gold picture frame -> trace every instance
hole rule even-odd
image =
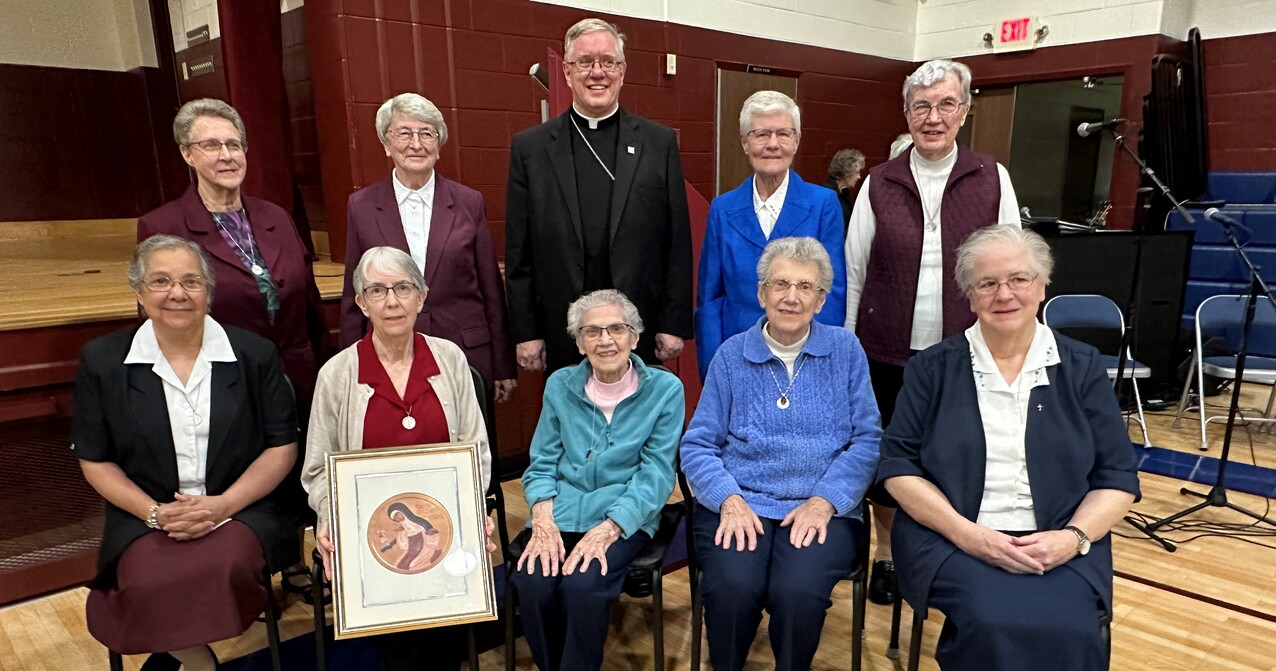
[[[326,455],[332,540],[335,546],[333,576],[334,637],[338,640],[386,633],[495,620],[497,613],[491,561],[486,550],[486,510],[477,443],[468,442],[335,452]]]

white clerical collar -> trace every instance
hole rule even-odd
[[[432,195],[434,190],[435,178],[435,171],[432,170],[430,176],[425,184],[419,189],[414,190],[403,184],[397,177],[397,170],[392,170],[392,180],[394,188],[396,203],[402,205],[406,199],[413,194],[417,194],[429,207],[432,203]]]
[[[600,123],[612,117],[618,112],[619,108],[618,102],[611,111],[604,115],[599,117],[592,117],[581,112],[579,108],[573,102],[572,111],[588,123],[588,127],[592,130],[597,129]]]
[[[203,336],[200,355],[209,362],[235,362],[236,358],[223,327],[210,316],[205,314]],[[154,329],[153,321],[148,319],[135,333],[130,349],[123,363],[130,364],[156,364],[163,356]]]
[[[947,155],[933,161],[925,158],[918,151],[915,144],[911,152],[910,161],[914,171],[923,171],[929,173],[949,173],[955,164],[958,149],[955,143],[952,149]]]

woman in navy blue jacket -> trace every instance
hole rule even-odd
[[[947,616],[936,654],[941,669],[1066,669],[1107,669],[1100,622],[1112,610],[1112,561],[1109,531],[1139,495],[1135,458],[1105,369],[1095,349],[1054,333],[1035,319],[1053,266],[1047,244],[1034,233],[1005,225],[979,229],[959,248],[955,273],[979,320],[973,327],[920,353],[908,362],[894,417],[883,437],[878,478],[902,507],[891,535],[902,595],[916,609],[937,608]]]
[[[764,313],[757,300],[756,266],[769,241],[787,237],[815,237],[830,254],[834,276],[823,308],[816,317],[822,323],[839,326],[844,323],[846,279],[843,243],[845,224],[837,194],[821,186],[804,182],[791,167],[801,139],[800,109],[789,96],[775,91],[759,91],[745,100],[740,117],[741,146],[755,172],[738,187],[712,200],[700,257],[695,314],[696,347],[700,378],[704,380],[715,352],[727,338],[750,329]]]

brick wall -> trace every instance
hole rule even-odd
[[[1209,170],[1236,171],[1276,171],[1276,127],[1270,121],[1276,108],[1276,34],[1268,33],[1203,41],[1202,47],[1205,63],[1206,112],[1208,121]]]

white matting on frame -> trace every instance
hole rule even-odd
[[[333,539],[336,546],[334,573],[334,605],[337,639],[497,619],[491,564],[486,550],[484,494],[480,481],[478,446],[474,443],[451,443],[436,445],[338,452],[328,455],[327,462]]]

